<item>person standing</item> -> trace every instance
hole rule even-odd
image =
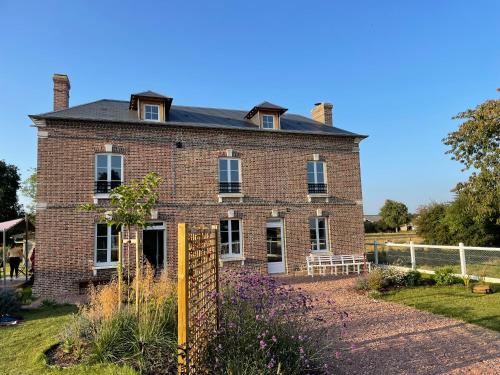
[[[23,251],[22,246],[13,246],[8,252],[10,268],[10,276],[12,280],[14,274],[15,272],[16,279],[18,278],[19,268],[23,254]]]

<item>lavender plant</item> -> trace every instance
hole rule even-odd
[[[267,276],[242,270],[222,272],[220,283],[223,287],[220,296],[220,328],[207,353],[207,366],[213,374],[330,374],[331,366],[328,359],[334,351],[332,346],[335,341],[324,337],[325,330],[320,328],[324,321],[323,317],[315,313],[315,308],[310,297],[301,291]]]

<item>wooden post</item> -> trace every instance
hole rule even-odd
[[[377,266],[379,264],[378,255],[378,242],[375,240],[373,244],[374,248],[374,262]]]
[[[122,309],[121,308],[122,300],[122,282],[123,284],[122,275],[122,250],[123,242],[122,237],[122,233],[121,229],[118,233],[118,263],[117,267],[118,281],[118,310]]]
[[[135,238],[136,252],[135,250],[136,256],[136,307],[135,305],[136,314],[139,315],[140,292],[140,280],[141,274],[140,269],[139,248],[139,242],[138,231],[135,231]]]
[[[28,273],[29,269],[28,258],[29,251],[28,246],[29,245],[28,238],[29,225],[28,216],[29,215],[25,214],[25,277],[26,283],[28,280]]]
[[[178,374],[189,373],[188,342],[188,261],[188,226],[184,223],[179,223],[178,226],[178,288],[178,366]]]

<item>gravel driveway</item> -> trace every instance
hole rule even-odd
[[[356,293],[353,289],[356,278],[337,278],[317,277],[313,279],[304,277],[287,281],[309,293],[313,298],[317,299],[316,305],[325,317],[331,316],[335,310],[327,301],[333,299],[335,307],[348,313],[347,331],[343,345],[347,348],[353,348],[342,353],[340,361],[332,358],[332,362],[336,362],[338,372],[344,374],[479,374],[483,375],[500,374],[500,334],[483,328],[393,303],[375,300],[364,295]]]

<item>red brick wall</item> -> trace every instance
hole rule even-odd
[[[143,176],[153,170],[163,177],[158,205],[160,220],[165,221],[167,228],[167,257],[169,269],[175,273],[176,255],[176,230],[178,222],[216,224],[231,209],[242,219],[244,248],[244,256],[249,259],[266,263],[266,219],[270,217],[272,208],[278,210],[285,223],[287,265],[290,272],[304,266],[309,249],[308,218],[316,215],[316,209],[321,208],[329,219],[329,235],[332,251],[338,253],[357,253],[363,250],[363,232],[359,156],[353,138],[264,132],[184,128],[162,125],[97,124],[93,123],[54,123],[40,130],[48,132],[48,138],[38,138],[38,203],[47,203],[47,208],[37,212],[37,264],[34,293],[48,295],[77,292],[78,281],[92,278],[93,244],[95,214],[77,212],[77,205],[93,201],[94,153],[104,152],[104,144],[113,144],[113,148],[124,155],[124,181]],[[225,156],[225,149],[232,149],[241,160],[243,202],[218,202],[218,157]],[[313,160],[313,154],[318,154],[326,164],[329,202],[309,203],[307,199],[306,161]],[[98,270],[97,278],[111,272]],[[178,142],[182,142],[182,148],[175,147]]]

